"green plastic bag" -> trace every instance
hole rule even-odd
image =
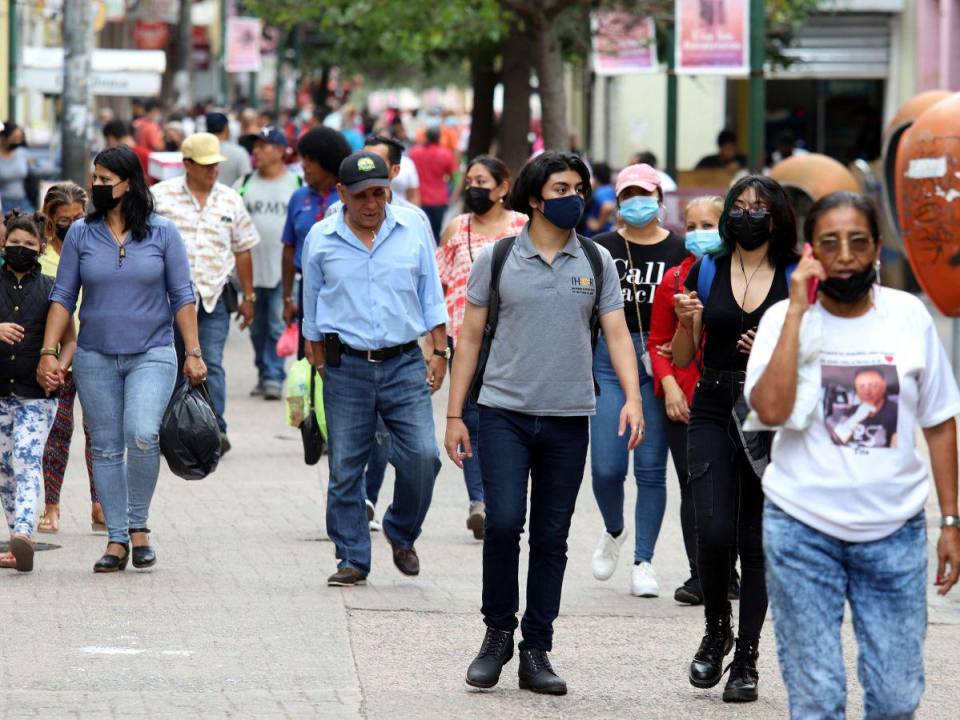
[[[299,427],[302,423],[308,410],[310,400],[309,396],[310,374],[313,369],[307,359],[301,359],[292,365],[288,372],[285,387],[286,408],[287,422],[290,427]],[[323,400],[323,382],[321,376],[317,373],[315,382],[313,406],[323,437],[327,439],[327,428]]]

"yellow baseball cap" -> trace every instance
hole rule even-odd
[[[227,158],[220,153],[220,141],[214,134],[204,132],[191,135],[182,142],[181,151],[184,160],[190,160],[201,165],[209,165],[224,162]]]

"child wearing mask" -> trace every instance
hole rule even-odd
[[[50,397],[62,382],[63,368],[70,365],[76,343],[72,324],[66,329],[61,348],[42,348],[50,295],[54,280],[41,272],[39,258],[45,247],[42,216],[14,211],[5,218],[6,237],[2,244],[4,264],[0,274],[0,497],[10,531],[10,553],[0,556],[0,567],[14,567],[22,573],[33,570],[34,554],[33,535],[37,521],[43,481],[42,458],[46,441],[56,413],[57,399]],[[59,357],[59,371],[40,375],[37,371],[40,357],[47,354]]]

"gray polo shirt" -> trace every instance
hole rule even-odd
[[[593,380],[590,320],[596,292],[596,284],[589,261],[575,233],[549,265],[533,246],[526,226],[521,232],[505,262],[500,279],[500,305],[498,325],[485,372],[479,404],[533,415],[580,416],[595,414],[596,404]],[[473,305],[488,306],[493,247],[491,243],[477,255],[468,281],[467,298]],[[618,274],[608,250],[598,246],[603,258],[603,291],[599,307],[600,315],[622,311],[623,303]]]

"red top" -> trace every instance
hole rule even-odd
[[[419,179],[420,198],[422,206],[443,206],[449,203],[449,190],[446,177],[453,175],[457,169],[456,161],[452,152],[439,144],[433,144],[413,147],[408,154],[415,165]]]
[[[688,403],[692,403],[695,387],[700,378],[699,365],[699,355],[685,368],[679,368],[669,359],[657,354],[656,347],[671,342],[678,325],[678,319],[675,313],[673,297],[683,286],[687,276],[697,258],[691,254],[678,266],[668,269],[656,290],[652,307],[648,344],[648,350],[651,361],[655,385],[655,393],[662,397],[664,393],[661,384],[661,379],[670,374],[674,377],[686,396]]]

